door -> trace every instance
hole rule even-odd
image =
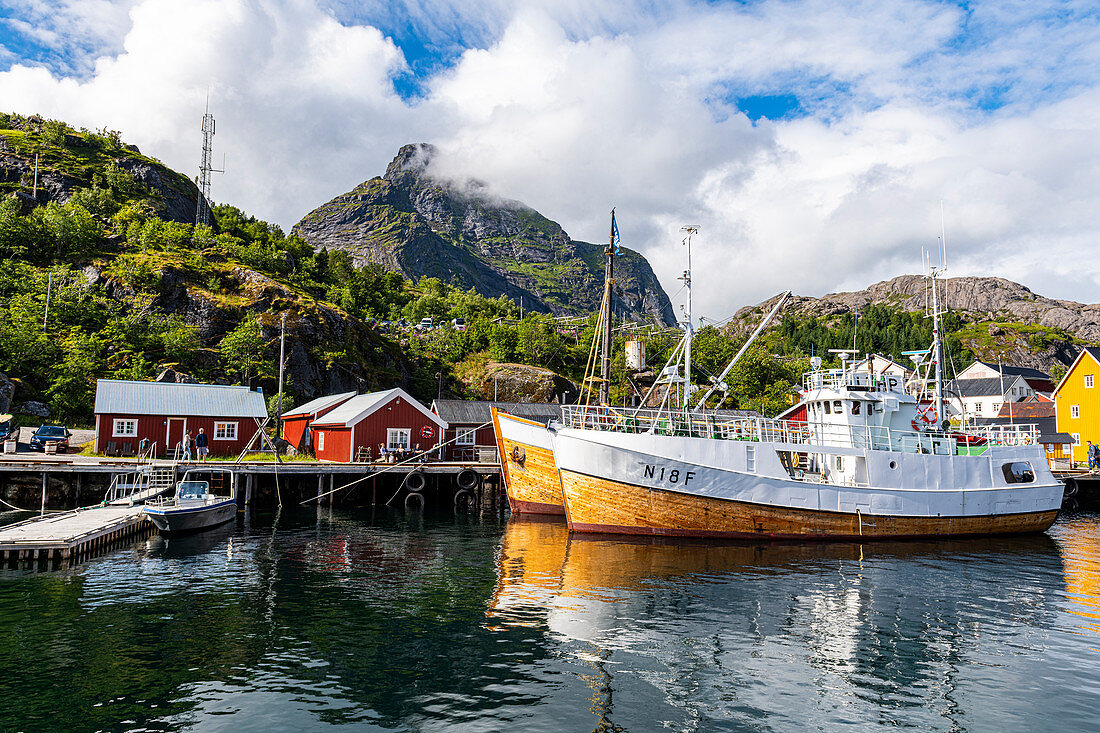
[[[186,427],[186,418],[167,418],[167,431],[165,453],[171,457],[174,453],[176,446],[182,442]]]

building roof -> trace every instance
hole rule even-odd
[[[997,417],[1012,418],[1016,421],[1026,420],[1034,418],[1055,418],[1056,410],[1053,402],[1032,401],[1029,397],[1028,401],[1014,402],[1005,402],[1001,407]]]
[[[950,380],[945,390],[949,393],[963,397],[992,396],[1002,396],[1015,385],[1018,380],[1023,379],[1018,375],[1007,375],[1009,379],[1003,379],[999,377],[963,379]]]
[[[426,408],[418,401],[401,388],[394,388],[389,390],[357,395],[350,399],[317,420],[313,425],[340,426],[351,427],[367,417],[395,398],[403,398],[408,403],[442,428],[447,428],[449,424]]]
[[[254,391],[245,386],[233,386],[168,382],[154,382],[102,379],[97,380],[94,412],[99,414],[152,415],[255,418],[262,419],[267,417],[267,408],[262,390]]]
[[[1028,379],[1032,379],[1050,381],[1050,375],[1037,369],[1006,364],[1000,364],[989,362],[982,360],[976,360],[975,363],[979,363],[992,370],[997,371],[1007,376],[1018,376]]]
[[[1072,438],[1068,433],[1061,433],[1057,431],[1056,421],[1054,417],[1027,418],[1022,420],[1017,418],[1010,421],[1007,417],[976,419],[971,422],[976,425],[1007,425],[1011,424],[1022,425],[1036,425],[1039,431],[1039,443],[1056,443],[1065,444],[1074,442]]]
[[[354,397],[357,393],[353,391],[334,395],[328,395],[317,398],[299,407],[283,413],[283,418],[299,416],[313,415],[322,410],[345,401]]]
[[[551,419],[561,419],[561,405],[554,403],[532,403],[459,400],[435,400],[432,404],[432,410],[449,424],[478,425],[491,422],[490,407],[495,406],[500,410],[513,416],[539,422],[544,422]]]

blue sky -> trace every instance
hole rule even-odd
[[[723,2],[572,0],[404,0],[400,2],[332,0],[0,0],[0,96],[13,111],[38,112],[90,127],[112,126],[147,151],[189,174],[197,161],[196,121],[208,91],[219,125],[214,147],[227,155],[227,173],[215,180],[214,196],[289,227],[311,208],[383,169],[400,144],[427,139],[440,147],[439,176],[479,177],[500,195],[523,200],[559,221],[577,239],[599,238],[608,208],[618,206],[625,243],[644,252],[668,286],[681,268],[676,233],[684,220],[701,226],[702,260],[723,284],[700,296],[714,317],[787,287],[816,295],[919,269],[921,246],[935,241],[941,200],[947,213],[954,274],[995,274],[1013,278],[1051,295],[1095,302],[1100,269],[1091,254],[1100,194],[1100,4],[1093,2],[985,2],[778,0]]]

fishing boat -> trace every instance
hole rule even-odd
[[[554,455],[561,482],[569,527],[572,531],[648,535],[792,539],[854,539],[992,535],[1044,531],[1054,522],[1064,491],[1049,469],[1034,425],[986,426],[961,434],[947,430],[942,384],[938,299],[936,293],[937,268],[929,268],[932,291],[933,345],[912,359],[927,374],[927,394],[910,395],[901,379],[864,369],[842,357],[840,369],[823,369],[821,358],[813,358],[800,392],[807,419],[798,422],[754,417],[723,419],[701,411],[710,391],[692,407],[689,304],[682,360],[682,406],[651,410],[585,406],[563,407],[562,427],[552,430]],[[761,331],[760,327],[723,373],[722,378]],[[690,303],[690,256],[685,278]]]
[[[496,441],[501,459],[502,473],[510,510],[516,514],[554,515],[564,516],[565,512],[560,483],[554,459],[551,437],[546,425],[501,411],[494,407],[490,407]]]
[[[500,456],[505,489],[511,512],[518,514],[566,515],[558,472],[554,460],[552,440],[548,425],[522,418],[492,407],[491,412],[495,438]],[[601,375],[586,375],[585,386],[591,396],[593,384],[598,384],[600,404],[607,404],[610,367],[610,347],[611,298],[614,272],[614,256],[620,253],[619,236],[614,210],[612,210],[609,242],[606,251],[605,287],[594,335],[592,354],[597,350],[596,337],[602,337],[599,347],[603,354]]]
[[[231,472],[201,469],[188,471],[177,485],[174,496],[145,504],[143,512],[163,534],[174,534],[200,531],[221,525],[236,518],[235,478]],[[228,495],[216,494],[217,489],[228,487]]]

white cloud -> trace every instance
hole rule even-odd
[[[953,274],[1007,275],[1051,296],[1091,300],[1100,276],[1092,241],[1100,220],[1100,91],[1091,71],[1100,55],[1098,19],[1083,6],[1026,3],[1002,13],[996,3],[870,2],[841,5],[823,0],[767,0],[747,4],[544,2],[425,0],[355,5],[334,0],[237,0],[186,3],[146,0],[119,6],[74,0],[64,6],[97,35],[102,52],[76,79],[23,65],[0,74],[0,97],[19,112],[38,112],[92,127],[111,126],[175,168],[193,175],[199,155],[198,123],[208,88],[218,124],[214,155],[226,151],[228,173],[215,179],[213,196],[288,227],[315,205],[382,171],[401,143],[435,141],[445,153],[444,170],[483,178],[502,196],[521,199],[559,221],[577,239],[603,241],[609,207],[617,205],[625,243],[646,253],[670,294],[683,267],[679,225],[700,225],[696,254],[697,311],[717,318],[787,287],[812,295],[918,270],[921,246],[935,248],[943,199]],[[370,23],[414,23],[426,47],[478,43],[424,84],[425,97],[408,103],[394,94],[392,80],[408,68],[400,50]],[[796,94],[808,116],[753,125],[732,105],[739,94]],[[42,34],[62,32],[56,23],[41,25]]]

